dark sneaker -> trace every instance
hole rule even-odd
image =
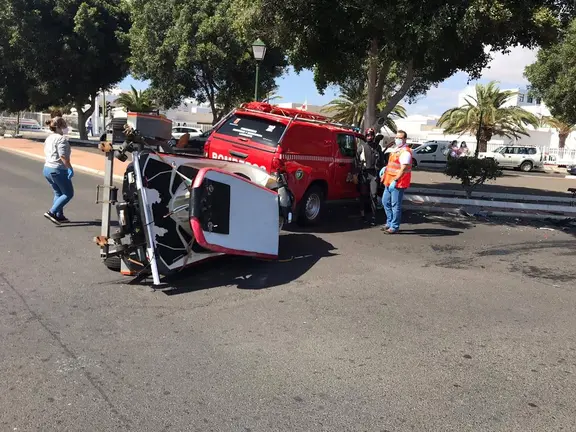
[[[48,219],[52,222],[57,225],[60,225],[61,223],[58,218],[54,214],[49,211],[48,211],[44,213],[44,217]]]
[[[57,216],[56,219],[61,223],[68,223],[70,222],[68,218],[67,218],[63,215],[61,216]]]

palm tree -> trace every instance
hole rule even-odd
[[[271,92],[267,94],[263,101],[264,102],[268,103],[272,103],[273,101],[283,99],[283,97],[275,93]]]
[[[128,112],[149,112],[155,110],[156,106],[148,90],[140,91],[136,90],[132,85],[131,88],[131,92],[123,93],[116,99],[115,104],[124,108]]]
[[[559,119],[555,117],[542,117],[542,124],[546,125],[554,129],[556,129],[559,135],[559,148],[561,149],[565,148],[566,139],[572,132],[576,131],[576,124],[569,123]]]
[[[349,80],[340,86],[340,97],[330,102],[326,108],[326,112],[333,113],[332,118],[338,122],[363,127],[362,123],[365,114],[367,103],[367,91],[365,78],[358,78]],[[397,105],[392,111],[390,115],[385,121],[383,125],[395,133],[398,129],[393,119],[405,118],[407,114],[405,108],[401,105]],[[377,105],[378,109],[382,109],[386,104],[387,100],[382,100]]]
[[[344,83],[340,87],[340,96],[336,99],[331,101],[326,108],[326,112],[332,114],[333,120],[338,122],[357,126],[361,126],[362,119],[366,109],[366,87],[365,79],[351,79]]]
[[[476,153],[486,151],[488,142],[494,136],[504,136],[510,138],[519,138],[523,135],[529,136],[525,126],[538,127],[539,119],[529,112],[517,106],[504,106],[516,93],[512,91],[501,91],[494,80],[486,85],[476,84],[476,96],[467,96],[465,105],[445,111],[437,122],[438,126],[443,128],[446,134],[462,134],[466,133],[477,136],[478,143]]]

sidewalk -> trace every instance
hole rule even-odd
[[[104,174],[105,160],[104,153],[94,153],[81,150],[72,147],[71,161],[73,166],[76,171],[98,176],[102,178]],[[6,151],[42,161],[45,160],[42,144],[28,139],[10,138],[0,139],[0,150]],[[114,179],[117,181],[122,181],[124,173],[129,162],[122,162],[115,158],[114,163]]]

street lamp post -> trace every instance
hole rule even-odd
[[[259,72],[260,62],[264,59],[266,52],[266,46],[264,42],[258,38],[257,40],[253,42],[252,46],[254,58],[256,61],[256,66],[255,89],[255,101],[258,101]]]

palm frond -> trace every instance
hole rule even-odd
[[[529,135],[527,126],[538,127],[540,121],[536,116],[518,106],[508,106],[508,102],[517,93],[513,91],[501,91],[496,82],[492,81],[486,85],[476,84],[476,94],[465,98],[465,104],[459,107],[452,108],[444,112],[438,121],[437,126],[443,128],[446,134],[462,134],[467,133],[475,136],[480,126],[482,135],[488,139],[495,135],[511,138],[518,138]]]
[[[131,91],[126,93],[122,93],[116,100],[116,104],[122,107],[127,111],[136,112],[148,112],[156,109],[156,105],[152,99],[148,90],[138,91],[131,85]]]

